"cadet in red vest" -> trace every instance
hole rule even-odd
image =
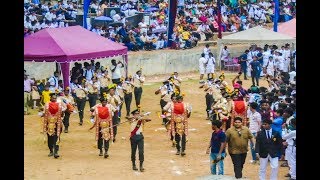
[[[183,97],[179,95],[176,99],[178,101],[174,103],[173,102],[173,106],[171,106],[171,114],[170,127],[172,135],[175,136],[176,145],[177,151],[176,155],[180,155],[183,156],[187,153],[185,153],[186,143],[186,137],[188,134],[188,118],[190,117],[191,113],[191,106],[187,103],[183,102]],[[181,144],[180,146],[180,142],[181,140]]]
[[[108,103],[107,99],[103,97],[104,98],[100,98],[101,104],[100,103],[91,108],[91,112],[92,110],[94,117],[95,115],[95,121],[93,125],[89,130],[94,129],[92,128],[96,127],[96,134],[95,138],[97,141],[98,148],[100,151],[99,156],[103,156],[103,152],[102,148],[104,148],[105,149],[104,158],[108,158],[109,157],[108,153],[109,145],[109,141],[114,139],[113,132],[113,124],[112,120],[113,114],[116,110],[112,105]]]
[[[245,101],[243,100],[239,100],[238,94],[234,93],[232,96],[233,100],[233,105],[231,113],[231,127],[233,126],[234,122],[234,118],[237,117],[241,117],[242,120],[243,118],[243,126],[247,126],[247,105]]]
[[[50,150],[49,157],[54,156],[54,158],[58,158],[59,156],[58,152],[59,150],[60,134],[62,130],[62,118],[63,112],[66,108],[62,106],[62,104],[57,102],[57,97],[55,93],[51,93],[50,96],[51,97],[50,102],[46,103],[44,109],[44,115],[43,132],[47,134],[47,139],[49,150]]]

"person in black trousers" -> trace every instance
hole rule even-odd
[[[130,137],[131,149],[131,155],[132,167],[134,171],[138,170],[135,163],[136,157],[136,153],[137,147],[139,151],[140,171],[142,172],[145,170],[143,166],[144,158],[144,137],[142,133],[143,133],[143,127],[145,123],[151,121],[151,119],[143,118],[140,115],[140,113],[138,109],[135,110],[130,113],[134,116],[132,117],[126,117],[130,122],[131,123],[130,127],[131,131]]]
[[[75,105],[74,99],[69,93],[69,88],[67,87],[64,91],[64,96],[61,97],[62,100],[65,104],[67,108],[64,113],[63,123],[64,125],[64,133],[68,133],[68,131],[70,115],[74,110],[74,103]]]
[[[130,116],[130,108],[132,100],[132,93],[134,85],[133,85],[131,81],[133,79],[129,77],[128,76],[125,80],[125,81],[122,86],[123,87],[124,97],[125,104],[126,108],[126,116]]]
[[[80,121],[79,124],[81,127],[83,123],[84,111],[85,106],[86,102],[86,96],[88,92],[87,91],[84,87],[85,85],[85,81],[79,81],[80,83],[78,84],[76,90],[75,88],[76,97],[76,101],[79,114]],[[84,83],[81,83],[82,82]]]
[[[260,71],[262,68],[260,63],[257,59],[257,56],[253,56],[253,60],[251,63],[250,61],[251,71],[252,85],[255,86],[255,85],[259,86]],[[256,80],[256,84],[255,82]]]
[[[139,72],[138,70],[134,76],[133,80],[134,86],[134,93],[136,104],[137,109],[140,105],[140,102],[143,90],[142,91],[142,86],[145,80],[146,79],[142,76],[141,75],[142,73],[140,69]]]
[[[226,135],[227,139],[226,141],[228,145],[228,151],[231,157],[234,166],[234,170],[235,176],[238,179],[242,178],[242,172],[245,161],[248,151],[248,141],[250,140],[251,143],[254,144],[253,140],[255,139],[249,129],[245,126],[242,125],[242,118],[240,117],[235,117],[234,119],[233,126],[226,131]]]

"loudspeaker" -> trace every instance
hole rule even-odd
[[[82,26],[83,26],[83,15],[76,15],[76,24]]]

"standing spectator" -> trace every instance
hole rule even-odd
[[[251,104],[250,102],[250,110],[248,115],[249,121],[249,129],[254,137],[256,138],[258,130],[259,131],[260,131],[261,123],[261,114],[257,111],[258,105],[256,102],[252,102]],[[257,159],[255,150],[254,149],[254,144],[252,143],[250,143],[251,152],[252,156],[252,160],[249,162],[254,163],[256,163]]]
[[[86,80],[87,81],[91,81],[93,76],[94,76],[94,72],[92,68],[91,64],[87,63],[86,62],[85,67],[83,71],[83,76]]]
[[[215,175],[216,173],[216,165],[219,164],[219,170],[218,175],[224,175],[224,165],[223,160],[226,155],[225,154],[226,141],[226,137],[225,133],[219,128],[222,126],[222,122],[217,120],[213,120],[215,121],[212,121],[212,130],[214,131],[212,134],[210,142],[206,152],[208,155],[211,147],[210,160],[210,164],[211,174]]]
[[[48,81],[48,82],[50,86],[50,91],[53,93],[57,92],[55,91],[59,89],[59,72],[57,71],[55,71],[53,76],[50,77]]]
[[[124,64],[120,61],[119,60],[117,64],[115,59],[112,59],[111,62],[112,64],[110,68],[112,73],[112,81],[114,84],[118,84],[120,82],[121,74],[120,68],[123,68],[124,66]]]
[[[211,74],[211,79],[212,77],[213,79],[215,67],[215,58],[214,58],[212,53],[210,51],[209,56],[209,58],[207,59],[206,70],[208,80],[210,77]]]
[[[229,60],[230,56],[230,52],[228,48],[226,47],[228,46],[224,46],[224,47],[221,52],[221,58],[220,56],[221,64],[221,69],[223,69],[225,68],[224,64],[225,66],[225,62],[227,62]]]
[[[243,72],[244,76],[244,80],[248,80],[247,75],[247,60],[248,62],[247,56],[249,52],[249,50],[245,50],[245,53],[240,56],[239,59],[241,67],[241,72]]]
[[[228,145],[228,151],[231,157],[234,166],[234,170],[235,176],[237,179],[242,178],[242,174],[243,166],[244,165],[247,154],[248,148],[248,143],[249,139],[252,144],[254,144],[253,140],[253,136],[249,129],[247,127],[243,126],[242,125],[242,118],[240,117],[235,117],[233,127],[229,128],[226,132],[227,141],[226,139],[226,141]]]
[[[257,56],[253,56],[253,61],[251,62],[250,63],[251,76],[252,80],[252,85],[255,86],[255,83],[258,87],[259,86],[260,70],[261,69],[262,69],[260,62],[257,60]],[[255,82],[256,80],[256,83]]]
[[[205,54],[203,53],[202,52],[201,57],[199,60],[199,66],[200,78],[200,82],[203,82],[203,78],[205,71],[205,64],[207,63],[207,59],[205,58]]]
[[[292,119],[291,122],[292,127],[292,131],[289,133],[283,136],[283,140],[285,140],[284,144],[287,145],[287,153],[286,155],[288,160],[288,164],[290,169],[289,170],[289,174],[290,180],[295,180],[296,178],[296,119]]]
[[[31,99],[31,95],[32,87],[34,83],[34,80],[29,79],[27,74],[24,74],[24,115],[31,114],[28,111],[28,105]]]
[[[281,146],[282,140],[280,135],[277,131],[273,131],[271,128],[272,120],[265,119],[263,123],[263,130],[258,132],[258,134],[256,140],[256,147],[257,157],[260,157],[260,162],[259,179],[262,180],[266,179],[266,172],[268,160],[270,161],[271,168],[271,172],[270,179],[272,180],[276,180],[278,175],[278,168],[279,166],[277,153],[281,150]]]

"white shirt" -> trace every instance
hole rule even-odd
[[[204,69],[205,67],[205,63],[207,63],[207,59],[203,57],[202,56],[199,60],[199,67],[200,69]]]
[[[288,80],[291,82],[295,81],[294,80],[295,75],[296,77],[296,71],[293,71],[289,72],[290,79]]]
[[[116,22],[121,20],[121,18],[119,14],[116,14],[111,18]]]
[[[261,115],[260,113],[256,111],[257,112],[252,113],[252,111],[249,112],[251,112],[248,117],[249,117],[249,122],[250,120],[249,126],[249,130],[253,133],[255,133],[259,131],[260,129],[259,123],[260,125],[261,123]]]
[[[120,68],[122,68],[122,64],[118,64],[117,63],[116,68],[114,72],[110,71],[112,72],[112,79],[117,79],[121,78],[121,73]],[[116,67],[113,65],[111,65],[110,69],[114,69]]]
[[[53,93],[55,93],[55,90],[58,89],[59,85],[58,87],[58,81],[59,79],[54,76],[50,77],[48,81],[50,85],[49,90]]]
[[[268,129],[270,130],[265,130],[266,132],[266,137],[271,139],[272,137],[272,128]]]
[[[282,137],[284,141],[285,139],[288,144],[289,145],[291,146],[294,145],[294,141],[296,138],[296,130],[293,130],[291,131],[283,136],[284,137]]]
[[[83,69],[83,77],[84,75],[87,81],[91,81],[94,74],[93,70],[92,69],[88,70],[87,69]]]

